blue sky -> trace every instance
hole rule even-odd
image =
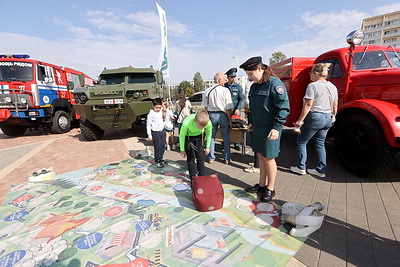
[[[211,79],[216,72],[223,72],[253,56],[262,56],[266,64],[274,51],[282,51],[287,57],[298,56],[314,56],[331,49],[346,46],[345,37],[351,31],[360,28],[363,18],[400,10],[400,2],[387,0],[381,1],[364,0],[308,1],[280,1],[258,0],[240,1],[236,0],[224,1],[215,1],[205,0],[197,1],[159,0],[158,3],[166,10],[168,29],[168,43],[170,71],[170,83],[175,84],[184,80],[191,81],[196,72],[200,72],[204,79]],[[36,59],[81,70],[95,79],[104,67],[113,68],[128,66],[140,67],[157,66],[160,50],[160,26],[155,1],[145,0],[42,0],[38,1],[26,0],[3,1],[0,5],[3,11],[0,17],[0,54],[26,53]]]

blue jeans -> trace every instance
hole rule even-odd
[[[297,167],[303,170],[307,169],[306,168],[307,154],[307,144],[309,140],[313,138],[314,146],[318,157],[318,161],[315,169],[321,173],[325,173],[327,165],[326,158],[325,141],[328,131],[332,124],[331,114],[329,113],[310,112],[305,119],[302,127],[301,128],[301,132],[298,136],[297,141],[297,152],[299,163]]]
[[[230,160],[231,155],[230,154],[230,137],[229,120],[227,114],[224,112],[210,112],[209,115],[210,119],[212,123],[212,135],[210,147],[209,159],[211,160],[215,160],[215,138],[218,127],[219,125],[224,145],[224,160]]]

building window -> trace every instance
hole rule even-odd
[[[383,40],[383,43],[389,43],[396,42],[396,38],[393,38],[389,39]]]
[[[395,19],[397,20],[393,20],[384,22],[384,26],[395,25],[396,24],[400,24],[400,19]]]
[[[366,38],[378,36],[381,36],[381,32],[380,31],[376,31],[374,32],[366,33],[365,36]]]
[[[367,26],[366,25],[365,29],[372,29],[381,27],[381,24],[375,24]]]
[[[386,31],[385,30],[384,35],[388,35],[397,33],[397,28],[396,30],[392,30]]]

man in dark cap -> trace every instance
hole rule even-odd
[[[232,115],[235,115],[240,116],[240,110],[242,109],[242,105],[244,101],[244,98],[243,89],[240,85],[235,82],[235,79],[237,75],[237,68],[234,67],[230,69],[225,73],[227,76],[227,81],[224,86],[228,88],[231,92],[232,100],[234,108],[232,110]],[[240,150],[240,144],[235,142],[234,146],[235,150]]]

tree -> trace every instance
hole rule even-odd
[[[287,57],[282,52],[278,51],[277,52],[273,52],[271,57],[269,59],[269,65],[272,65],[280,62],[286,59]]]
[[[194,92],[200,92],[205,90],[205,88],[203,80],[200,73],[198,72],[196,72],[193,79],[194,83]]]
[[[178,91],[182,89],[185,91],[186,95],[187,96],[189,97],[193,96],[194,92],[194,90],[193,86],[190,82],[186,81],[182,81],[178,86]]]

